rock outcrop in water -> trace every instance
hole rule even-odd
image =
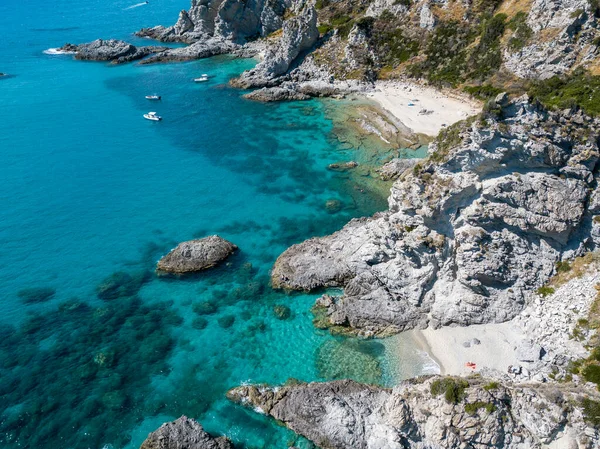
[[[216,235],[204,238],[183,242],[158,261],[157,270],[172,273],[184,273],[200,271],[214,266],[228,257],[237,249],[237,246],[226,240]]]
[[[282,27],[286,11],[293,11],[291,0],[278,0],[272,1],[260,0],[249,2],[245,2],[237,0],[193,0],[190,9],[181,11],[178,20],[175,25],[169,27],[159,26],[140,30],[136,34],[141,37],[147,37],[165,42],[179,42],[190,44],[188,47],[172,49],[148,59],[145,63],[168,61],[179,61],[203,58],[215,55],[242,51],[242,46],[256,40],[258,38],[265,37]],[[250,54],[255,54],[258,50],[250,49]]]
[[[107,40],[98,39],[92,42],[78,45],[66,44],[58,50],[64,52],[75,52],[75,59],[98,61],[109,61],[115,63],[125,63],[141,59],[151,54],[159,53],[168,49],[165,47],[149,46],[137,47],[124,41],[111,39]]]
[[[318,302],[327,309],[330,324],[350,327],[364,335],[384,335],[416,327],[472,324],[507,321],[517,315],[525,305],[528,294],[545,283],[554,272],[556,261],[584,253],[598,244],[598,223],[591,218],[598,212],[594,207],[595,171],[599,155],[597,120],[572,111],[550,112],[524,97],[508,105],[500,95],[494,113],[476,120],[461,122],[447,129],[430,148],[429,158],[402,174],[392,187],[388,211],[369,218],[356,219],[331,236],[315,238],[291,247],[278,258],[272,272],[272,283],[276,288],[310,290],[325,287],[344,287],[343,296]]]
[[[122,62],[143,58],[142,63],[191,60],[225,53],[246,56],[261,56],[262,60],[256,68],[243,74],[234,84],[247,88],[265,88],[247,97],[262,101],[298,100],[314,96],[330,96],[355,90],[357,86],[345,86],[340,80],[369,83],[382,78],[414,77],[449,85],[465,84],[477,88],[496,74],[502,75],[491,84],[514,86],[513,79],[543,79],[568,73],[579,66],[597,73],[600,63],[600,55],[597,43],[597,21],[600,11],[594,2],[586,0],[539,0],[516,4],[510,1],[473,3],[441,1],[433,4],[428,0],[400,3],[390,0],[319,2],[317,9],[311,0],[259,0],[248,2],[237,0],[192,0],[190,10],[181,11],[175,24],[167,27],[157,26],[140,30],[136,35],[166,42],[181,42],[189,45],[179,48],[137,47],[118,41],[96,41],[78,53],[82,59],[112,60]],[[99,42],[120,42],[113,48],[96,48]]]
[[[163,424],[160,428],[150,434],[140,447],[140,449],[233,449],[231,442],[225,437],[214,438],[204,431],[203,427],[198,422],[183,416],[174,421]]]
[[[600,442],[600,433],[585,423],[580,405],[582,396],[599,397],[597,392],[556,385],[518,385],[506,386],[479,378],[446,378],[434,377],[424,380],[414,380],[400,384],[392,390],[358,383],[350,380],[305,384],[272,388],[265,386],[241,386],[230,391],[227,396],[234,401],[262,411],[323,448],[340,449],[414,449],[437,448],[452,449],[465,448],[484,449],[492,447],[507,449],[537,448],[552,443],[560,443],[562,447],[595,448]]]

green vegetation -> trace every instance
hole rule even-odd
[[[600,17],[600,1],[598,0],[588,0],[588,3],[590,7],[591,12],[594,17]]]
[[[499,383],[494,381],[493,381],[482,387],[487,391],[494,390],[499,388]]]
[[[322,24],[318,26],[318,30],[321,35],[324,35],[333,30],[333,27],[331,25],[327,24]]]
[[[554,293],[555,291],[555,289],[549,286],[542,286],[537,289],[537,292],[540,296],[545,297]]]
[[[556,269],[557,273],[565,273],[571,271],[571,265],[566,261],[560,261],[556,263]]]
[[[594,383],[600,386],[600,365],[592,364],[588,364],[590,365],[585,366],[581,372],[582,375],[586,381]]]
[[[448,377],[449,378],[438,379],[432,382],[430,389],[432,395],[437,396],[444,394],[446,402],[453,404],[457,404],[465,399],[465,390],[469,387],[469,383],[463,379],[456,379]]]
[[[463,87],[463,91],[476,98],[483,101],[495,98],[499,94],[504,91],[489,84],[484,84],[477,86],[467,86]]]
[[[496,14],[491,18],[483,22],[480,42],[473,52],[470,63],[469,64],[471,68],[469,77],[475,79],[485,79],[494,71],[500,68],[502,60],[500,45],[500,39],[504,33],[506,26],[505,22],[507,17],[505,14]]]
[[[413,64],[408,70],[410,74],[416,77],[427,77],[433,84],[447,84],[455,86],[464,80],[467,69],[467,48],[476,38],[477,34],[466,22],[448,21],[440,23],[429,38],[424,51],[426,60]]]
[[[470,122],[467,120],[463,120],[441,130],[436,139],[437,148],[435,152],[429,156],[429,160],[438,163],[440,163],[444,161],[448,155],[451,149],[457,147],[462,142],[461,133]]]
[[[584,420],[596,428],[600,428],[600,402],[592,400],[588,398],[583,398],[582,403],[584,414]]]
[[[555,76],[549,79],[533,82],[528,92],[530,96],[538,100],[547,107],[552,108],[564,109],[569,108],[580,108],[586,113],[590,115],[595,116],[600,114],[600,76],[593,76],[582,70],[576,70],[572,75],[564,77]]]
[[[519,51],[528,44],[533,35],[533,31],[527,23],[527,13],[520,11],[507,23],[507,27],[513,31],[513,35],[508,42],[508,48],[513,52]]]
[[[380,56],[380,63],[385,66],[389,66],[394,68],[418,54],[420,45],[419,42],[408,37],[403,29],[397,22],[397,18],[392,15],[381,14],[380,19],[361,23],[357,22],[357,26],[361,27],[368,33],[370,44]]]
[[[488,413],[492,413],[496,410],[496,406],[491,402],[487,402],[477,401],[478,402],[469,403],[465,404],[465,412],[470,415],[474,415],[481,409],[485,408]]]

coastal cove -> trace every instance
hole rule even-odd
[[[426,148],[378,151],[376,136],[357,137],[356,130],[342,130],[353,101],[319,100],[265,105],[241,98],[242,92],[226,85],[229,79],[252,67],[257,61],[223,56],[193,62],[147,66],[78,62],[69,55],[50,55],[42,53],[67,41],[87,40],[100,33],[125,39],[135,27],[172,20],[172,12],[189,2],[147,5],[124,11],[130,4],[81,3],[56,9],[41,1],[32,25],[17,21],[22,5],[0,6],[2,25],[24,38],[1,45],[2,71],[13,75],[0,81],[2,174],[4,193],[0,210],[2,257],[0,349],[1,396],[0,445],[32,447],[136,448],[160,424],[185,414],[201,421],[208,431],[226,435],[245,448],[280,448],[291,442],[304,449],[312,445],[292,432],[225,399],[225,391],[243,383],[330,380],[344,378],[390,386],[402,379],[436,371],[428,356],[416,350],[412,339],[371,341],[335,336],[313,327],[311,308],[318,294],[288,294],[270,289],[269,272],[277,256],[295,242],[336,231],[354,217],[368,216],[386,208],[390,182],[381,182],[374,168],[395,156],[423,156]],[[239,246],[239,252],[213,271],[180,278],[155,276],[156,261],[180,241],[218,234]],[[358,160],[355,171],[327,170],[330,164]],[[141,118],[150,109],[158,111],[165,119],[155,124]],[[199,73],[210,73],[210,82],[199,86],[190,81]],[[143,96],[155,93],[162,95],[161,103],[149,103]]]

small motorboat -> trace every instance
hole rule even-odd
[[[162,117],[157,115],[157,113],[155,112],[148,112],[148,113],[143,115],[144,118],[148,120],[154,121],[158,121],[162,120]]]
[[[147,95],[144,97],[148,100],[161,100],[161,96],[157,95]]]
[[[195,78],[194,81],[195,82],[204,82],[208,81],[209,77],[207,74],[202,74],[199,78]]]

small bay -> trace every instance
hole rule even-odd
[[[219,57],[187,63],[146,66],[78,62],[70,56],[44,55],[43,51],[70,42],[78,43],[101,37],[135,40],[130,33],[144,26],[173,23],[179,10],[188,7],[188,0],[155,1],[129,9],[136,1],[73,0],[56,2],[6,0],[0,7],[0,24],[8,37],[0,45],[0,71],[12,76],[0,80],[0,248],[0,379],[0,443],[1,447],[62,448],[135,448],[161,423],[185,414],[201,421],[209,431],[228,435],[243,448],[312,447],[290,431],[226,401],[225,391],[244,382],[282,383],[351,377],[358,380],[391,385],[399,379],[397,372],[415,374],[426,361],[408,344],[399,363],[411,364],[407,371],[394,368],[399,353],[386,342],[345,339],[314,328],[310,309],[318,294],[288,294],[270,289],[268,273],[277,256],[291,245],[313,236],[334,232],[351,219],[386,209],[385,194],[368,173],[357,175],[326,170],[331,163],[356,159],[358,149],[336,140],[329,111],[336,106],[332,101],[268,104],[249,102],[226,84],[230,78],[253,66],[257,61]],[[216,233],[240,246],[240,251],[217,269],[182,278],[156,277],[155,261],[179,242]],[[154,124],[141,118],[147,111],[157,111],[165,120]],[[203,72],[212,75],[209,83],[194,84],[191,80]],[[161,102],[149,102],[144,95],[161,94]]]

